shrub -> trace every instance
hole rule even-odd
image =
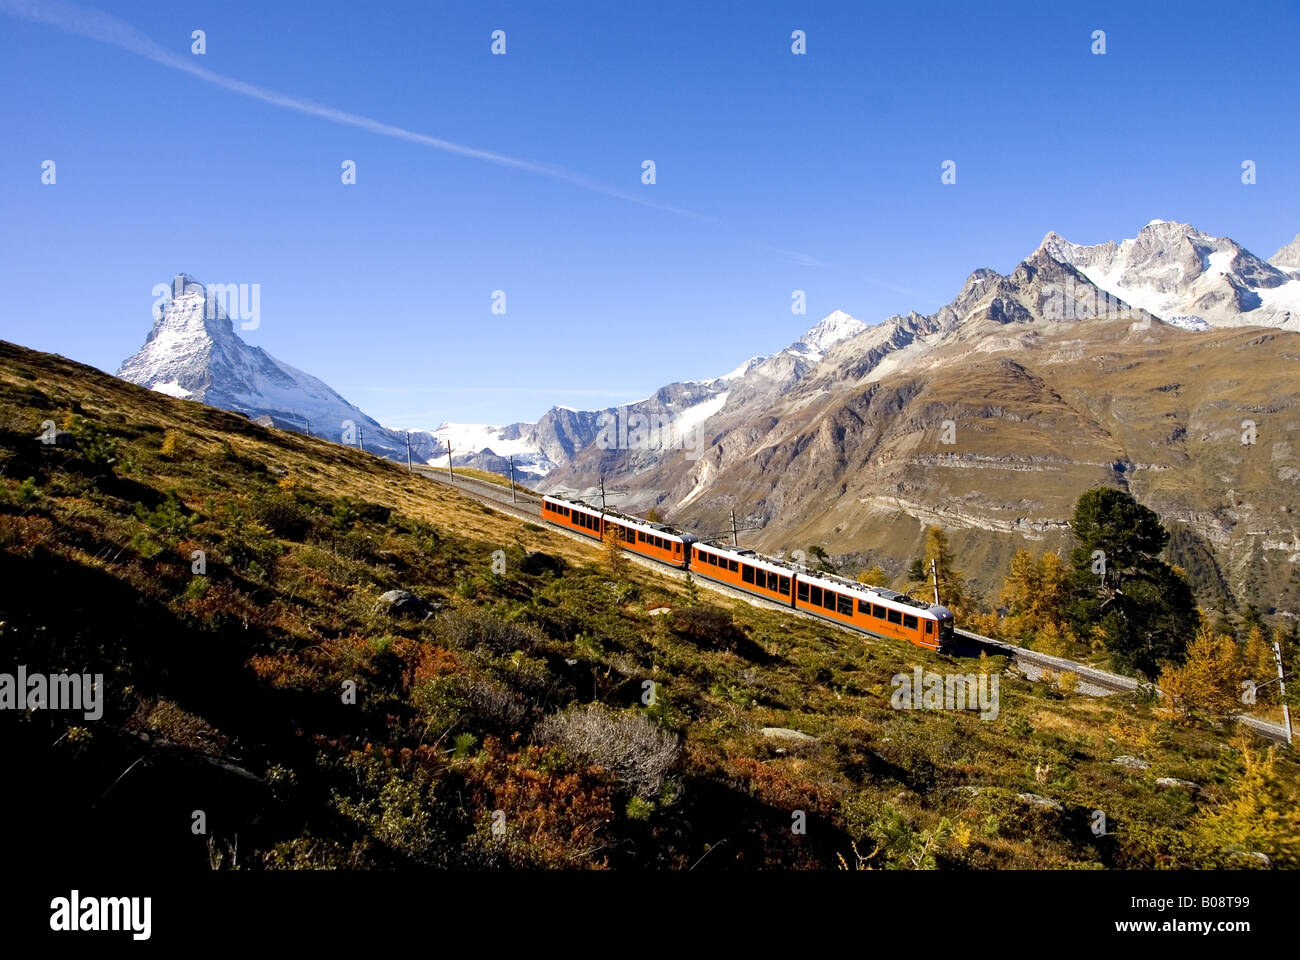
[[[198,519],[197,514],[186,512],[184,505],[174,490],[170,490],[164,500],[151,512],[143,504],[137,503],[135,509],[137,517],[153,530],[173,536],[186,534]]]
[[[705,606],[692,606],[675,609],[672,615],[672,624],[675,631],[707,647],[727,649],[733,649],[743,637],[728,613],[713,607]]]
[[[545,637],[536,629],[526,625],[505,621],[494,616],[476,611],[446,611],[438,617],[436,629],[437,634],[447,645],[464,649],[485,648],[495,654],[508,654],[518,650],[530,650],[539,644]]]
[[[74,444],[81,458],[91,465],[102,470],[110,469],[117,461],[118,453],[116,440],[102,425],[85,419],[73,413],[65,421],[65,427],[68,433],[72,435]]]
[[[310,515],[290,496],[282,494],[273,494],[254,499],[251,512],[254,518],[278,537],[288,540],[300,542],[304,539],[311,528],[312,522]]]
[[[676,735],[660,727],[642,712],[635,710],[616,713],[600,703],[592,703],[552,715],[539,724],[535,732],[539,742],[557,745],[569,756],[586,763],[603,767],[636,796],[646,800],[662,793],[667,778],[680,761],[681,749]]]
[[[19,486],[17,492],[19,501],[23,503],[31,503],[41,498],[42,491],[38,488],[34,477],[27,477]]]
[[[165,432],[159,453],[165,458],[171,460],[177,459],[185,456],[187,452],[184,436],[179,430],[170,429]]]

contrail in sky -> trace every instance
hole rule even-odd
[[[0,12],[114,46],[167,67],[187,73],[218,87],[283,108],[450,153],[540,175],[598,193],[654,209],[703,222],[718,224],[718,218],[682,208],[657,203],[629,193],[611,188],[591,179],[561,168],[471,147],[406,129],[308,100],[280,93],[215,72],[196,63],[194,57],[179,55],[162,47],[127,22],[100,11],[54,0],[0,0]]]

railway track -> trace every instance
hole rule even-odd
[[[954,633],[958,643],[952,655],[959,657],[977,656],[981,652],[1006,656],[1030,679],[1038,679],[1047,671],[1059,674],[1069,672],[1078,677],[1077,691],[1094,697],[1137,692],[1141,684],[1133,678],[1111,673],[1074,661],[1041,653],[1003,641],[956,628]],[[524,519],[540,521],[540,497],[517,490],[513,498],[509,488],[468,476],[449,477],[446,473],[429,467],[415,467],[414,471],[433,481],[453,488],[466,495]],[[826,619],[730,587],[702,577],[693,579],[697,586],[756,606],[803,618],[857,636],[861,634]],[[1236,719],[1260,735],[1279,743],[1290,743],[1283,725],[1240,714]],[[685,571],[633,553],[625,553],[627,560],[684,582],[687,575]],[[549,524],[548,529],[589,545],[594,541],[588,537]]]

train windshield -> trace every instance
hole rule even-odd
[[[944,619],[939,621],[939,646],[945,647],[951,644],[953,637],[953,619]]]

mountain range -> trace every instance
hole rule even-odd
[[[1176,546],[1204,589],[1247,596],[1269,609],[1300,588],[1289,568],[1300,553],[1293,512],[1300,472],[1295,366],[1300,344],[1300,237],[1264,261],[1230,239],[1212,237],[1187,224],[1153,220],[1128,241],[1090,246],[1075,244],[1052,232],[1010,273],[974,270],[949,304],[932,314],[897,315],[871,327],[837,310],[777,354],[751,358],[723,377],[669,384],[639,402],[592,412],[555,406],[538,421],[504,426],[449,424],[411,434],[415,459],[432,460],[451,442],[456,462],[501,472],[512,454],[519,475],[545,490],[583,494],[601,481],[626,488],[619,509],[657,509],[688,530],[717,531],[732,511],[760,527],[749,542],[773,554],[818,545],[845,567],[876,562],[900,577],[928,522],[944,523],[977,586],[991,585],[1016,546],[1063,544],[1070,507],[1080,491],[1098,483],[1126,487],[1179,526]],[[403,460],[406,435],[385,429],[319,381],[240,341],[227,318],[200,315],[201,287],[186,277],[185,292],[165,305],[143,348],[122,365],[120,377],[300,430],[305,419],[331,440],[345,419],[362,426],[367,450]],[[1253,443],[1239,442],[1249,420]]]

